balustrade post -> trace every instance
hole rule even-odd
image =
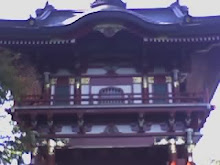
[[[168,165],[177,165],[177,155],[176,140],[174,139],[170,139],[169,142],[170,157],[170,164]]]
[[[148,80],[146,76],[144,77],[143,78],[143,85],[142,83],[143,87],[143,98],[142,102],[144,103],[148,103],[149,102],[148,99]]]
[[[195,146],[193,143],[193,130],[192,128],[188,128],[186,131],[187,135],[186,136],[186,141],[187,139],[186,143],[187,147],[186,145],[187,149],[187,165],[195,165],[195,163],[193,161],[193,155],[192,157],[193,150]]]
[[[47,146],[48,148],[47,161],[47,165],[55,165],[56,164],[55,159],[55,152],[56,142],[54,140],[50,139],[49,138]]]

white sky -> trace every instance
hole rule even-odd
[[[214,129],[220,125],[220,87],[219,87],[213,100],[212,103],[216,105],[217,109],[213,111],[207,121],[203,130],[204,136],[197,146],[195,154],[195,158],[198,164],[199,165],[207,165],[207,160],[211,157],[220,159],[220,154],[219,150],[220,144],[220,129]],[[34,15],[36,8],[43,8],[47,0],[0,0],[0,19],[28,19],[30,15]],[[182,5],[185,5],[189,7],[189,11],[192,16],[205,16],[220,15],[220,0],[180,0]],[[124,0],[124,2],[127,2],[127,8],[144,8],[163,7],[167,7],[176,0]],[[54,6],[58,9],[85,9],[89,8],[90,4],[94,0],[49,0],[49,3]],[[2,112],[3,107],[0,106],[0,112]],[[5,126],[5,119],[4,124]],[[2,126],[2,120],[1,125]],[[1,135],[1,129],[0,132]]]
[[[29,18],[30,14],[34,15],[35,10],[38,8],[43,8],[47,0],[0,0],[0,18],[15,19],[25,19]],[[182,5],[186,5],[188,6],[190,10],[190,14],[194,16],[220,15],[220,1],[218,0],[180,0],[180,1]],[[48,0],[50,4],[54,5],[56,8],[61,9],[85,9],[89,8],[91,2],[95,1],[93,0]],[[124,0],[124,2],[127,2],[127,6],[130,8],[145,8],[162,7],[166,7],[170,5],[172,3],[176,1],[174,0]]]

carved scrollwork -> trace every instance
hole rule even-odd
[[[191,118],[191,114],[187,114],[185,121],[187,127],[190,127],[192,119]]]
[[[85,132],[84,125],[85,122],[84,121],[83,115],[81,114],[78,115],[77,125],[78,123],[79,133],[84,133]]]
[[[175,122],[176,122],[174,114],[170,114],[169,123],[169,125],[172,132],[174,129]]]
[[[145,122],[144,115],[143,113],[140,113],[138,119],[139,132],[144,132],[144,126]]]
[[[111,5],[120,7],[125,8],[126,8],[126,3],[125,3],[120,0],[94,0],[96,1],[91,4],[91,8],[97,7],[103,5]]]

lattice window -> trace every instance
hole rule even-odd
[[[99,93],[99,97],[100,99],[99,104],[124,104],[123,96],[124,94],[122,89],[120,88],[112,87],[109,87],[101,89]]]

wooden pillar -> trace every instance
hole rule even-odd
[[[75,82],[74,93],[75,97],[74,98],[74,103],[77,104],[81,104],[81,80],[82,79],[78,78],[74,81],[77,81]]]
[[[48,148],[47,161],[47,165],[55,165],[55,150],[56,142],[54,140],[50,139],[48,141]]]
[[[43,165],[43,162],[41,160],[41,156],[39,152],[39,148],[37,147],[36,146],[33,150],[32,154],[31,155],[31,165]]]
[[[186,143],[187,147],[187,165],[195,165],[195,163],[193,161],[193,155],[192,157],[193,150],[195,146],[193,143],[193,130],[192,128],[188,128],[186,131],[187,135],[187,145]]]
[[[177,165],[177,155],[176,140],[174,139],[170,139],[169,141],[170,147],[169,145],[170,153],[170,161],[169,165]]]
[[[142,95],[143,99],[143,103],[148,103],[149,102],[148,97],[149,99],[148,88],[148,80],[146,76],[144,76],[143,79],[142,84],[143,82],[142,86],[143,96]]]
[[[191,144],[187,146],[187,165],[195,165],[195,163],[193,161],[193,155],[192,157],[193,150],[195,146],[194,144]]]

